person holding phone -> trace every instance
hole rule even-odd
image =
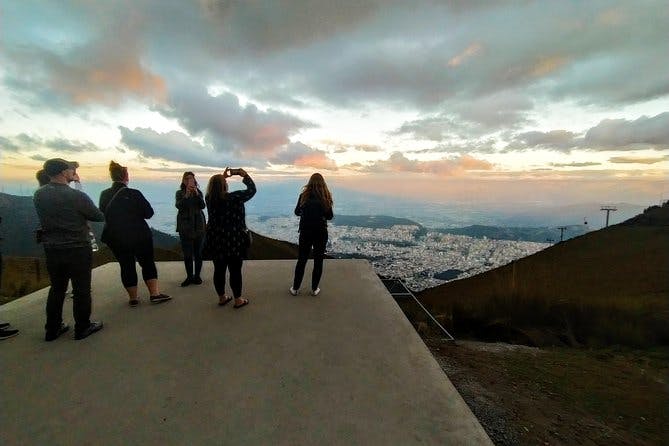
[[[207,258],[212,258],[214,266],[214,286],[219,299],[218,305],[225,305],[234,299],[234,308],[240,308],[248,304],[249,300],[241,297],[242,293],[242,265],[250,244],[249,235],[245,220],[245,203],[255,195],[256,189],[254,182],[244,169],[232,169],[226,168],[223,174],[218,174],[211,177],[209,181],[205,198],[208,215],[208,222],[206,231],[204,251]],[[241,176],[247,189],[229,192],[227,178],[235,175]],[[230,275],[230,286],[234,297],[225,296],[226,270]]]
[[[193,172],[188,171],[183,173],[180,189],[176,191],[175,200],[175,205],[178,210],[177,219],[177,228],[180,238],[187,278],[181,283],[182,288],[191,284],[201,284],[202,280],[200,276],[202,265],[202,248],[205,231],[205,216],[203,210],[205,206],[204,196],[199,188]]]
[[[299,237],[298,260],[296,264],[293,284],[288,291],[294,296],[298,294],[302,281],[309,254],[313,247],[314,265],[312,275],[311,294],[316,297],[320,292],[319,284],[323,269],[323,261],[328,238],[327,221],[333,219],[333,199],[323,177],[320,173],[314,173],[304,187],[298,198],[294,213],[300,217],[299,228]]]

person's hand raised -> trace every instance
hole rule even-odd
[[[247,177],[248,175],[246,171],[244,169],[240,168],[238,170],[240,176],[243,177]]]
[[[223,173],[223,177],[226,178],[227,178],[233,175],[230,172],[230,168],[228,167],[226,167]]]

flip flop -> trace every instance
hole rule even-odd
[[[227,297],[225,300],[221,301],[219,300],[218,306],[223,306],[227,304],[234,299],[231,297]]]
[[[248,299],[244,299],[244,301],[240,304],[232,306],[234,307],[232,308],[237,309],[247,305],[248,303],[249,305],[249,301]]]

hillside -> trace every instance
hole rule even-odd
[[[18,196],[0,193],[0,216],[2,216],[2,224],[0,224],[0,237],[2,237],[2,253],[6,256],[29,257],[43,257],[43,247],[34,241],[34,230],[40,225],[31,196]],[[152,228],[154,243],[155,248],[172,251],[179,250],[179,241],[177,237]],[[103,227],[103,223],[92,222],[91,226],[95,235],[99,239]]]
[[[484,238],[499,240],[527,241],[544,243],[549,240],[556,241],[560,241],[560,230],[556,228],[540,227],[508,227],[475,225],[471,225],[467,227],[435,229],[434,231],[442,233],[458,235],[464,235],[477,238]],[[572,225],[567,227],[563,235],[564,240],[584,234],[587,230],[586,225]]]
[[[530,256],[476,276],[452,282],[418,293],[419,299],[451,327],[457,337],[473,336],[485,340],[506,340],[535,345],[558,344],[577,344],[598,345],[621,344],[639,346],[669,344],[669,255],[669,204],[660,207],[653,207],[626,222],[563,242]]]

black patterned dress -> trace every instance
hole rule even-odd
[[[256,194],[256,187],[251,177],[247,175],[242,181],[246,186],[245,190],[234,191],[227,194],[225,199],[211,204],[207,198],[208,219],[203,258],[215,260],[246,257],[248,248],[248,236],[245,218],[245,202],[251,199]]]

